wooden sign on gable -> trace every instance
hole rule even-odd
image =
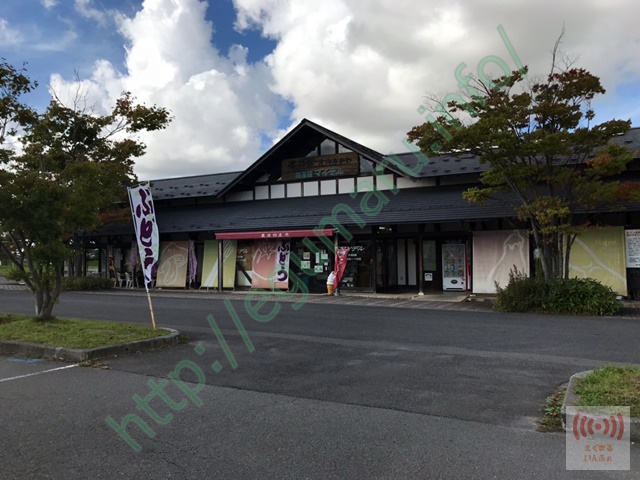
[[[359,172],[359,163],[358,154],[354,152],[345,153],[283,160],[281,166],[282,180],[286,181],[295,180],[316,180],[347,176],[356,176]]]

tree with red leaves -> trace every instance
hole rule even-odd
[[[591,104],[595,96],[606,93],[598,77],[581,68],[558,68],[555,62],[558,42],[554,51],[551,73],[540,81],[526,81],[528,68],[493,80],[489,85],[476,80],[476,87],[460,93],[462,100],[437,106],[442,115],[428,123],[413,128],[407,135],[427,154],[435,144],[441,153],[456,154],[470,152],[480,156],[480,161],[491,166],[481,177],[482,186],[469,188],[463,195],[471,202],[481,202],[494,198],[501,192],[510,192],[517,200],[517,216],[528,224],[538,250],[545,278],[568,278],[571,247],[576,236],[591,224],[588,212],[605,207],[615,210],[624,208],[624,203],[640,197],[640,183],[619,180],[634,155],[625,147],[610,140],[629,131],[632,122],[625,120],[610,120],[596,125],[592,124],[595,114]]]

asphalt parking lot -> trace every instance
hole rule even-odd
[[[544,398],[571,374],[610,361],[634,364],[640,342],[637,322],[631,319],[587,319],[502,315],[486,312],[409,309],[375,306],[310,304],[295,312],[285,305],[271,322],[260,323],[243,316],[241,302],[232,302],[250,337],[253,352],[235,326],[224,303],[216,298],[174,298],[169,296],[155,299],[158,323],[188,332],[191,342],[171,349],[105,360],[93,368],[4,357],[0,358],[0,421],[5,433],[0,442],[3,453],[2,478],[367,478],[638,478],[640,455],[637,444],[632,446],[632,472],[566,472],[563,435],[536,433],[535,424]],[[60,315],[147,321],[146,298],[133,295],[66,294],[56,311]],[[0,292],[3,309],[15,311],[31,308],[22,292]],[[154,434],[130,420],[122,436],[106,419],[120,425],[128,415],[137,415]],[[229,349],[225,351],[206,318],[213,315]],[[124,436],[128,435],[141,448],[138,453]]]

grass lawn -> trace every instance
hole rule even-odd
[[[640,368],[630,367],[606,366],[596,370],[587,376],[577,381],[573,390],[580,395],[580,405],[585,406],[630,406],[632,417],[640,417]]]
[[[0,276],[2,277],[6,277],[6,276],[11,269],[11,267],[10,265],[6,265],[2,264],[4,265],[0,265]]]
[[[630,367],[606,366],[594,371],[586,377],[577,380],[574,387],[574,392],[580,395],[579,406],[629,406],[633,417],[640,417],[640,368]],[[561,408],[565,394],[565,387],[560,387],[553,395],[547,398],[542,409],[543,416],[538,425],[538,431],[545,432],[559,432],[563,431],[561,420]]]
[[[542,410],[543,414],[543,417],[538,426],[538,431],[543,432],[562,432],[563,430],[561,412],[566,389],[564,386],[558,388],[553,394],[545,400],[545,404]]]
[[[154,330],[150,327],[112,322],[61,318],[45,322],[36,320],[32,317],[21,315],[10,315],[0,314],[0,340],[10,340],[74,348],[92,348],[123,343],[166,335],[167,331],[163,329]]]

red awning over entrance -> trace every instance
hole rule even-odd
[[[215,235],[216,239],[258,239],[281,238],[292,238],[313,237],[324,236],[328,237],[333,236],[333,229],[321,229],[317,230],[309,229],[303,229],[299,230],[266,231],[228,232],[230,233],[216,233]]]

